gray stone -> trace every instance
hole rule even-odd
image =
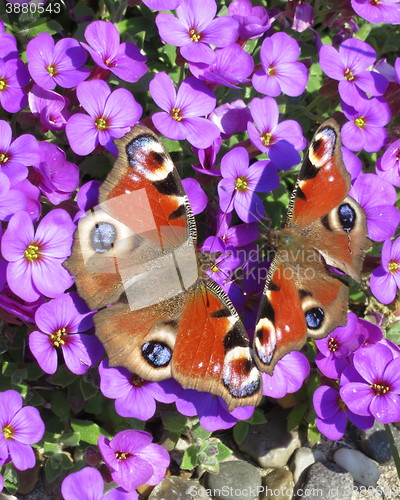
[[[377,463],[365,455],[361,452],[357,450],[346,448],[341,448],[334,453],[334,461],[339,465],[351,473],[355,481],[359,482],[362,486],[376,486],[380,473]]]
[[[277,468],[285,466],[295,450],[301,446],[299,435],[297,431],[287,431],[287,412],[276,406],[271,412],[266,415],[268,421],[264,424],[250,426],[248,433],[243,442],[238,445],[239,449],[253,458],[264,468]]]
[[[160,484],[155,487],[148,498],[148,500],[206,500],[210,498],[202,485],[196,481],[173,476],[174,477],[166,477]]]
[[[294,480],[296,484],[304,470],[314,463],[318,461],[326,461],[326,457],[324,453],[318,449],[314,450],[306,447],[301,447],[295,451],[293,457],[292,461],[290,465],[290,470],[292,471]]]
[[[389,442],[387,438],[387,435],[383,424],[375,420],[374,426],[369,429],[360,433],[360,447],[363,452],[371,458],[381,464],[386,463],[393,463],[393,460]],[[400,449],[400,429],[392,424],[390,427],[394,438],[397,449]]]
[[[263,478],[263,491],[260,497],[260,500],[266,500],[270,499],[279,500],[291,500],[293,495],[294,487],[294,482],[292,473],[288,469],[280,468],[273,471]]]
[[[335,500],[351,500],[354,482],[351,474],[341,467],[332,462],[316,462],[309,467],[305,473],[305,478],[301,485],[296,485],[295,490],[295,498],[299,500],[309,500],[313,498]]]
[[[255,466],[243,461],[228,461],[220,463],[220,470],[218,474],[214,474],[206,473],[204,479],[207,492],[214,499],[235,500],[239,498],[242,500],[253,500],[258,497],[262,489],[261,484],[261,477],[259,472]]]

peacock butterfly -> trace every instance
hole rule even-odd
[[[122,139],[117,140],[118,158],[100,189],[99,204],[78,221],[72,253],[65,266],[75,277],[78,291],[92,309],[98,310],[94,317],[97,335],[103,343],[112,365],[126,367],[144,379],[158,381],[172,376],[185,387],[209,392],[224,399],[230,410],[238,406],[257,405],[262,395],[262,371],[271,373],[275,364],[286,352],[303,347],[308,335],[315,338],[323,337],[336,327],[346,323],[348,288],[342,276],[332,271],[328,266],[335,267],[359,280],[365,250],[368,246],[365,216],[357,203],[349,197],[350,179],[341,159],[339,130],[335,121],[331,119],[321,125],[314,136],[291,199],[286,224],[281,231],[272,233],[276,254],[268,275],[257,321],[253,348],[235,308],[221,287],[206,275],[208,257],[196,252],[196,225],[187,196],[171,159],[156,134],[139,124]]]

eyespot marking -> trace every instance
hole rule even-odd
[[[165,367],[169,364],[172,358],[172,351],[170,347],[166,344],[162,342],[155,341],[151,341],[142,345],[141,349],[143,357],[149,364],[155,368]]]
[[[323,309],[319,307],[315,307],[308,310],[305,314],[306,323],[308,328],[312,330],[316,330],[320,328],[324,320],[325,315]]]
[[[117,231],[114,225],[108,222],[97,222],[93,228],[90,234],[90,240],[93,248],[96,252],[101,254],[107,252],[112,248],[117,237]]]

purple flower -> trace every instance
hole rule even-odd
[[[305,355],[300,352],[292,351],[279,360],[275,367],[272,375],[262,373],[263,385],[263,395],[264,395],[274,398],[282,398],[287,394],[297,392],[301,387],[304,381],[310,373],[310,364]]]
[[[29,82],[30,78],[29,73],[24,63],[18,59],[13,59],[6,61],[0,58],[0,104],[5,110],[11,113],[15,113],[22,109],[27,103],[27,94],[23,89]]]
[[[220,211],[218,215],[217,224],[218,230],[216,236],[220,238],[226,245],[234,248],[246,246],[258,239],[260,235],[257,223],[249,223],[236,225],[231,227],[232,213],[227,213]]]
[[[43,371],[52,374],[56,372],[58,361],[58,349],[62,352],[66,364],[70,371],[76,374],[81,375],[100,360],[104,353],[101,343],[94,335],[82,333],[93,327],[92,313],[76,292],[70,292],[48,302],[39,307],[35,315],[35,322],[39,330],[33,331],[29,337],[29,347]]]
[[[190,72],[197,78],[201,80],[206,80],[214,88],[221,85],[233,88],[240,88],[236,85],[250,81],[248,77],[253,71],[254,67],[253,57],[237,44],[232,44],[226,47],[215,51],[212,58],[208,62],[189,63]]]
[[[395,63],[394,67],[398,83],[400,83],[400,57],[397,57]]]
[[[265,8],[261,6],[252,6],[251,0],[233,0],[228,7],[228,14],[239,22],[239,40],[243,42],[249,39],[257,39],[270,28],[270,22],[268,14]]]
[[[224,156],[221,161],[221,173],[223,178],[218,184],[218,192],[220,200],[220,207],[223,212],[230,212],[234,209],[242,221],[247,222],[252,222],[260,220],[264,214],[264,207],[262,202],[255,192],[267,192],[276,189],[279,184],[279,178],[277,174],[275,165],[270,161],[263,160],[255,162],[249,167],[249,155],[245,148],[238,147],[233,149]]]
[[[39,143],[40,155],[40,160],[35,167],[35,183],[50,202],[56,205],[70,198],[73,192],[78,188],[79,182],[79,168],[74,164],[66,161],[66,153],[53,143],[45,142]]]
[[[202,252],[214,253],[218,253],[219,255],[210,267],[206,270],[206,274],[209,276],[223,288],[227,294],[229,291],[231,282],[235,272],[243,266],[243,260],[231,246],[225,244],[221,238],[214,236],[209,236],[204,242],[202,246]]]
[[[76,201],[78,206],[80,210],[76,214],[74,218],[74,222],[76,222],[82,217],[86,214],[86,212],[98,204],[99,193],[99,189],[101,185],[101,181],[90,181],[82,185],[77,194]]]
[[[15,213],[26,208],[27,202],[26,195],[25,197],[24,193],[17,189],[10,189],[10,181],[8,177],[4,174],[0,172],[0,220],[8,221]]]
[[[40,221],[35,233],[31,219],[26,212],[18,212],[10,220],[1,242],[1,252],[3,256],[9,263],[7,267],[7,281],[12,291],[21,298],[29,302],[37,300],[42,294],[48,297],[56,297],[64,292],[68,288],[73,285],[73,280],[62,264],[70,253],[75,227],[69,215],[63,209],[55,209],[50,212]]]
[[[20,191],[25,195],[27,199],[27,203],[24,211],[29,214],[29,215],[33,221],[37,221],[41,213],[40,190],[35,186],[27,179],[24,180],[15,185],[14,188]]]
[[[217,5],[215,0],[185,0],[176,10],[178,18],[170,14],[163,13],[157,15],[156,22],[160,36],[165,42],[180,48],[181,55],[187,60],[193,62],[197,62],[208,61],[212,55],[212,50],[208,44],[211,44],[217,47],[225,47],[236,41],[238,37],[238,21],[229,16],[225,16],[214,19],[217,12]]]
[[[142,0],[145,5],[151,9],[156,10],[173,10],[177,8],[180,4],[182,0]]]
[[[229,137],[238,132],[243,132],[247,130],[247,124],[252,121],[251,114],[249,109],[243,100],[239,99],[230,103],[226,103],[219,106],[211,113],[209,117],[218,127],[222,134]]]
[[[364,149],[368,152],[377,152],[383,145],[387,136],[387,132],[384,127],[389,122],[391,117],[391,113],[386,101],[382,98],[375,98],[365,99],[354,93],[351,106],[342,101],[342,109],[349,122],[345,123],[341,130],[343,145],[354,151],[360,151]]]
[[[351,411],[359,415],[366,416],[373,415],[376,419],[382,423],[386,423],[395,422],[400,420],[400,355],[396,356],[389,348],[384,345],[378,343],[365,349],[360,349],[354,354],[353,363],[355,369],[364,380],[361,382],[357,380],[348,382],[343,385],[340,390],[340,396]]]
[[[21,395],[13,390],[8,390],[4,392],[0,392],[0,426],[2,430],[0,434],[0,459],[6,459],[10,457],[15,467],[20,470],[25,470],[34,467],[36,459],[33,451],[31,445],[36,443],[42,439],[44,433],[45,427],[38,410],[31,406],[22,407],[23,401]]]
[[[28,100],[30,109],[34,116],[38,117],[40,120],[40,128],[42,132],[46,132],[49,130],[61,131],[65,129],[65,126],[70,114],[67,107],[68,100],[61,95],[51,90],[45,90],[35,84],[28,94]]]
[[[8,33],[5,33],[5,27],[3,21],[0,20],[0,58],[5,60],[14,59],[18,57],[18,52],[16,40],[14,36]]]
[[[383,241],[394,236],[397,228],[400,222],[400,213],[398,209],[393,206],[397,200],[397,194],[395,188],[389,183],[374,174],[359,174],[352,187],[349,194],[361,205],[366,215],[368,235],[373,241]]]
[[[9,178],[11,185],[14,185],[27,177],[28,173],[28,166],[36,164],[39,160],[39,149],[38,142],[35,137],[29,134],[25,134],[12,141],[12,131],[10,126],[5,120],[0,120],[0,172],[4,173]]]
[[[122,367],[109,367],[108,361],[104,360],[99,364],[100,382],[100,389],[104,396],[108,398],[115,399],[115,410],[120,416],[130,418],[135,418],[146,421],[154,416],[156,409],[156,401],[167,403],[172,403],[176,401],[182,389],[177,382],[172,379],[165,380],[160,382],[149,382],[142,379],[135,374]]]
[[[90,54],[95,63],[102,68],[107,69],[123,80],[129,82],[136,82],[147,72],[147,68],[146,64],[147,58],[141,54],[139,48],[134,44],[130,42],[120,44],[120,35],[118,29],[111,22],[101,21],[94,21],[88,25],[85,31],[85,37],[89,45],[85,43],[81,42],[81,44]]]
[[[345,432],[347,424],[347,418],[358,428],[364,430],[371,428],[375,419],[371,416],[361,416],[354,413],[348,409],[340,397],[339,391],[325,385],[316,388],[313,397],[313,404],[317,416],[316,420],[316,424],[319,431],[331,440],[337,440],[342,438]]]
[[[330,378],[339,379],[341,373],[349,364],[348,355],[356,350],[366,339],[365,333],[364,329],[359,329],[358,324],[358,317],[351,311],[348,315],[348,320],[345,326],[335,328],[325,339],[316,340],[316,344],[319,352],[317,353],[315,361],[319,370],[325,375]]]
[[[303,93],[306,87],[308,79],[307,68],[297,60],[300,55],[300,49],[298,43],[291,37],[285,33],[279,32],[265,39],[261,47],[260,56],[262,68],[254,73],[252,81],[254,88],[259,92],[263,94],[275,97],[283,93],[289,96],[298,96]]]
[[[2,318],[9,323],[21,325],[21,321],[33,323],[36,310],[46,301],[42,295],[37,301],[31,303],[27,303],[12,292],[7,284],[5,285],[0,294],[0,314]],[[6,269],[2,270],[6,272]]]
[[[159,483],[164,477],[170,461],[169,453],[162,446],[152,443],[152,437],[148,432],[133,430],[125,430],[116,434],[110,441],[104,436],[100,436],[98,440],[99,449],[106,464],[111,470],[111,475],[114,481],[127,491],[133,491],[142,484],[155,485]]]
[[[385,77],[374,71],[367,71],[367,69],[373,65],[376,59],[376,52],[370,45],[356,38],[352,38],[344,41],[340,46],[338,51],[330,45],[326,44],[321,47],[319,54],[320,64],[323,71],[331,78],[339,81],[339,93],[343,101],[351,105],[358,96],[363,95],[359,90],[373,96],[379,96],[384,94],[388,86],[388,82]]]
[[[278,169],[288,169],[300,162],[300,155],[296,152],[305,148],[306,142],[303,136],[300,125],[294,120],[288,120],[278,123],[279,117],[279,111],[277,103],[272,97],[264,97],[263,99],[255,98],[251,101],[250,106],[251,115],[257,127],[249,121],[247,128],[250,140],[261,152],[266,153]]]
[[[171,79],[166,73],[161,72],[156,74],[149,87],[152,98],[163,111],[153,114],[152,120],[157,129],[167,137],[173,140],[187,139],[193,146],[203,149],[208,147],[220,136],[219,131],[215,124],[201,116],[208,115],[215,107],[216,99],[212,91],[207,88],[204,84],[192,76],[182,82],[177,93]]]
[[[393,24],[400,24],[400,13],[399,2],[395,0],[351,0],[351,5],[357,15],[373,23],[381,23],[383,22]]]
[[[69,474],[63,481],[61,487],[61,492],[64,500],[138,500],[138,495],[136,491],[127,492],[119,488],[113,489],[103,496],[104,486],[103,479],[99,470],[92,467],[85,467],[79,471]]]
[[[201,187],[200,182],[193,178],[186,178],[182,179],[182,183],[188,197],[193,214],[197,215],[204,211],[208,203],[208,199],[206,194]]]
[[[378,158],[376,165],[376,173],[383,179],[398,187],[400,186],[400,138],[391,144],[386,150],[382,157]]]
[[[396,297],[397,291],[400,286],[400,237],[392,243],[389,239],[384,242],[381,255],[381,266],[378,267],[372,272],[370,280],[370,287],[372,292],[377,299],[384,304],[390,304]]]
[[[76,86],[88,77],[90,70],[84,67],[87,57],[87,53],[80,45],[78,41],[72,38],[63,38],[55,44],[51,35],[47,33],[40,33],[28,43],[26,51],[29,71],[34,81],[42,88],[48,90],[54,89],[58,85],[65,88],[71,88]]]
[[[358,175],[362,172],[362,163],[358,156],[351,151],[342,145],[341,149],[343,161],[345,165],[346,169],[351,176],[352,180],[356,179]]]
[[[66,132],[71,147],[75,153],[84,156],[92,152],[98,144],[105,147],[110,151],[116,154],[117,150],[113,140],[124,136],[138,121],[142,113],[142,108],[135,100],[131,93],[123,88],[118,88],[112,92],[106,82],[97,80],[80,83],[77,89],[78,100],[88,115],[80,113],[74,115],[67,121]]]
[[[300,33],[304,31],[311,26],[314,22],[313,7],[308,3],[301,0],[296,3],[294,11],[292,29]]]
[[[202,427],[211,432],[223,429],[228,429],[234,426],[238,420],[246,420],[250,418],[254,412],[254,406],[248,406],[235,408],[232,412],[228,412],[226,403],[219,397],[214,396],[209,393],[196,391],[191,389],[186,389],[181,396],[176,402],[176,406],[179,412],[186,416],[193,416],[198,415]]]
[[[208,148],[203,149],[193,148],[195,153],[196,153],[200,163],[200,166],[191,165],[193,169],[201,173],[206,175],[217,176],[221,176],[220,170],[217,167],[216,163],[217,155],[221,147],[222,143],[222,138],[218,137]]]

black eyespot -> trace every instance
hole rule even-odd
[[[164,343],[155,341],[151,341],[142,345],[142,354],[146,361],[154,367],[156,368],[163,367],[167,366],[170,362],[172,358],[172,351],[170,347]]]
[[[356,213],[354,209],[347,203],[343,203],[345,204],[340,205],[338,209],[338,214],[340,222],[344,231],[348,232],[352,230],[354,228],[356,219]]]
[[[106,222],[100,222],[95,225],[92,230],[90,235],[90,239],[92,243],[93,249],[98,253],[104,253],[110,250],[113,246],[117,236],[117,232],[115,227],[111,224]]]
[[[305,314],[306,321],[308,329],[316,330],[320,328],[324,320],[324,311],[319,307],[315,308],[313,308],[308,310]]]

